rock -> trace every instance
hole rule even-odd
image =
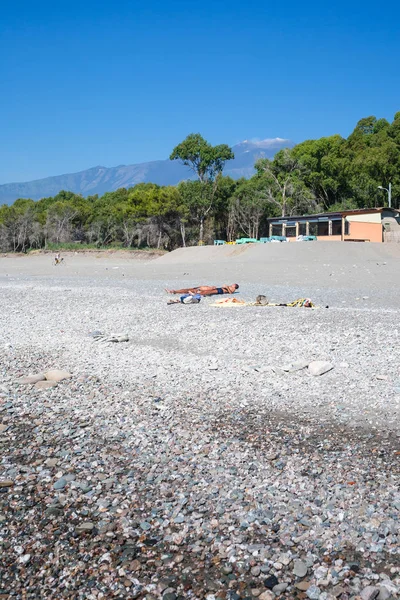
[[[137,572],[137,571],[141,570],[142,566],[139,560],[135,559],[130,564],[130,568],[133,572]]]
[[[35,384],[34,385],[35,388],[39,390],[45,390],[56,386],[58,382],[52,381],[42,380],[44,381],[40,381]]]
[[[53,486],[55,490],[59,490],[65,488],[66,484],[67,486],[67,481],[66,479],[61,477],[58,481],[55,482]]]
[[[378,600],[388,600],[398,595],[399,591],[398,587],[392,583],[391,579],[386,579],[378,584],[379,591]]]
[[[25,554],[21,556],[20,556],[18,560],[19,563],[26,564],[30,561],[31,555],[29,554]]]
[[[274,587],[272,590],[275,594],[279,595],[279,594],[284,592],[287,588],[289,584],[285,582],[283,582],[275,586]]]
[[[38,373],[40,374],[34,374],[19,378],[16,382],[23,384],[34,384],[38,382],[42,381],[46,379],[44,374],[42,373]]]
[[[320,376],[333,369],[333,364],[327,361],[312,361],[308,366],[308,370],[311,375],[315,377]]]
[[[272,592],[270,591],[266,591],[262,593],[258,596],[259,600],[274,600],[275,596],[276,595]]]
[[[46,516],[53,516],[57,517],[61,515],[63,511],[59,508],[55,506],[49,506],[45,511]]]
[[[168,592],[163,595],[163,600],[176,600],[177,598],[176,594],[173,592]]]
[[[282,367],[283,370],[287,372],[294,372],[305,369],[305,368],[309,366],[309,361],[305,360],[299,360]]]
[[[298,590],[303,591],[307,591],[311,584],[310,581],[303,581],[296,583],[295,586]]]
[[[299,560],[295,560],[294,562],[293,569],[293,573],[298,577],[305,577],[307,573],[307,569],[308,570],[306,565],[303,561]]]
[[[274,586],[278,585],[279,582],[276,576],[274,575],[270,575],[269,577],[264,580],[264,583],[265,587],[271,590],[272,590]]]
[[[76,532],[79,533],[91,532],[94,528],[94,523],[92,522],[83,522],[76,527]]]
[[[374,600],[378,596],[380,589],[374,586],[368,586],[362,590],[360,594],[360,598],[363,600]]]
[[[254,566],[251,570],[251,574],[256,577],[258,577],[260,574],[261,570],[259,566]]]
[[[393,597],[391,593],[386,587],[380,586],[379,589],[379,594],[377,597],[378,600],[388,600],[392,597]]]
[[[57,458],[48,458],[47,460],[46,458],[45,464],[46,466],[51,468],[55,467],[58,463],[59,462]]]
[[[178,516],[174,518],[174,523],[179,524],[183,523],[185,521],[185,517],[182,515],[178,515]]]
[[[151,529],[151,525],[148,522],[144,521],[140,523],[140,526],[142,530],[147,531]]]
[[[15,483],[11,480],[2,480],[4,481],[0,481],[0,488],[12,487],[14,484]]]
[[[63,370],[53,369],[55,370],[50,370],[44,374],[44,376],[47,381],[58,382],[71,378],[73,376],[68,372]]]
[[[4,424],[0,424],[0,433],[2,433],[8,429],[8,425]]]
[[[308,589],[306,593],[307,597],[311,600],[318,600],[320,597],[321,592],[320,588],[314,585],[311,585]]]
[[[228,575],[232,573],[233,569],[231,565],[229,564],[227,564],[223,566],[222,569],[223,574]]]

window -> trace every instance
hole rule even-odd
[[[286,237],[296,237],[296,226],[294,225],[290,225],[286,226]]]
[[[332,235],[341,235],[342,233],[342,221],[340,220],[335,220],[333,221],[332,222]]]
[[[299,223],[299,235],[307,235],[307,224],[305,223]]]
[[[328,236],[329,234],[329,222],[327,221],[323,221],[325,222],[319,222],[317,225],[317,231],[318,231],[317,235],[320,236]]]
[[[345,235],[350,235],[350,225],[349,221],[345,220]]]
[[[309,235],[317,236],[318,234],[318,223],[316,222],[310,222],[309,225]]]
[[[274,236],[281,236],[282,234],[282,224],[272,224],[272,228],[271,235]]]

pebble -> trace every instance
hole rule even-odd
[[[295,560],[293,564],[293,574],[300,578],[306,576],[308,570],[307,566],[303,561],[299,560]]]
[[[270,575],[269,577],[264,580],[264,586],[272,590],[279,582],[276,576],[274,575]]]
[[[276,594],[278,595],[281,593],[285,592],[289,584],[285,582],[282,582],[273,587],[272,591]]]
[[[360,596],[362,600],[373,600],[378,597],[379,593],[379,588],[378,588],[374,586],[366,586],[361,592]]]
[[[333,364],[327,361],[312,361],[308,366],[308,370],[311,375],[315,377],[320,376],[326,373],[334,368]]]
[[[344,310],[306,312],[286,309],[218,313],[212,330],[207,298],[194,311],[182,309],[178,318],[167,312],[154,284],[127,278],[116,286],[98,279],[85,286],[66,274],[51,288],[43,278],[35,278],[27,293],[2,287],[0,305],[7,305],[7,323],[0,322],[0,339],[18,339],[12,350],[0,348],[1,378],[8,393],[0,398],[1,423],[9,428],[1,437],[0,479],[13,483],[0,488],[2,541],[2,561],[7,565],[1,587],[12,597],[34,598],[38,588],[43,596],[105,600],[109,598],[138,598],[156,600],[169,593],[180,598],[304,600],[314,593],[318,600],[358,600],[367,585],[377,589],[382,600],[399,597],[398,542],[398,416],[393,386],[399,377],[392,368],[387,380],[378,381],[375,374],[388,373],[388,364],[399,364],[396,326],[385,329],[385,344],[379,344],[385,312],[353,311],[350,299]],[[50,365],[67,365],[72,376],[45,395],[16,381],[20,374],[46,372]],[[310,378],[306,367],[290,375],[282,369],[279,376],[271,369],[274,364],[292,367],[303,360],[332,357],[334,365],[349,364],[336,376]],[[98,329],[109,331],[129,329],[131,344],[93,344],[86,332]],[[71,288],[59,324],[59,285]],[[21,314],[34,314],[36,326],[27,328]],[[328,302],[341,306],[345,288]],[[292,288],[279,288],[286,298],[299,293]],[[201,344],[191,344],[184,335],[188,330]],[[296,561],[304,566],[300,576],[293,571]],[[25,564],[19,560],[29,553],[31,559]],[[218,371],[207,369],[218,363]]]
[[[269,591],[265,591],[259,595],[259,600],[274,600],[275,596],[275,595],[273,592]]]
[[[70,379],[72,376],[68,371],[56,369],[53,369],[48,371],[44,373],[44,376],[46,380],[56,382],[60,382],[66,379]]]
[[[300,581],[302,582],[295,583],[295,586],[298,590],[303,591],[307,591],[311,584],[309,581]]]
[[[41,381],[45,380],[45,375],[42,373],[37,373],[39,374],[35,374],[22,377],[18,379],[18,383],[25,384],[34,384]]]
[[[314,585],[312,585],[307,589],[306,593],[307,597],[312,600],[317,600],[320,598],[321,592],[320,588]]]
[[[94,523],[90,522],[85,522],[80,524],[76,527],[77,534],[78,533],[89,532],[93,530],[94,528]]]
[[[53,486],[55,490],[60,490],[65,488],[68,482],[67,481],[65,478],[62,477],[56,481]]]

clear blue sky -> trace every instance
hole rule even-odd
[[[372,114],[392,120],[394,113],[400,110],[400,51],[399,36],[400,10],[398,1],[378,2],[354,0],[319,1],[220,0],[169,0],[60,1],[4,0],[0,22],[0,183],[22,181],[81,170],[98,165],[113,166],[163,158],[190,132],[199,132],[212,143],[235,143],[247,138],[284,137],[296,141],[338,133],[347,136],[359,119]]]

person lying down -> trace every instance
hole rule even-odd
[[[167,292],[171,294],[193,294],[203,296],[208,296],[226,294],[234,294],[239,287],[237,283],[220,287],[212,286],[196,286],[189,288],[185,288],[177,290],[166,289]]]

